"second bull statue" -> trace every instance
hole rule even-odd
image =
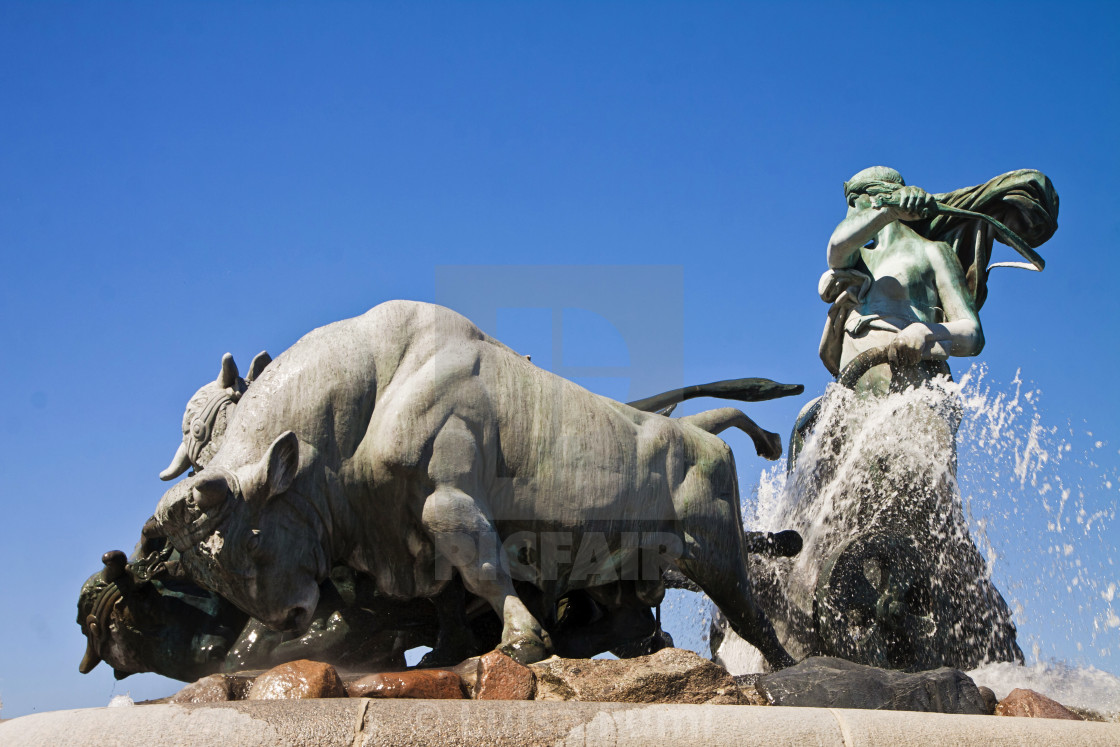
[[[190,575],[276,629],[298,631],[307,627],[331,564],[342,563],[371,576],[382,593],[402,599],[435,596],[457,572],[468,590],[488,601],[504,623],[500,648],[522,662],[538,661],[549,653],[548,635],[538,619],[557,599],[578,588],[597,594],[619,594],[623,584],[654,604],[663,591],[661,571],[675,566],[713,598],[738,634],[760,649],[774,669],[793,663],[750,594],[735,466],[729,447],[714,434],[734,425],[752,436],[760,453],[772,456],[777,444],[736,408],[722,408],[674,420],[600,397],[539,368],[450,310],[427,304],[395,301],[308,334],[268,366],[241,400],[226,429],[225,438],[204,471],[173,486],[159,503],[156,525],[177,548]]]

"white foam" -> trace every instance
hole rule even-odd
[[[129,693],[115,695],[111,698],[108,704],[108,707],[126,707],[135,705],[135,704]]]
[[[1051,661],[1025,666],[1009,663],[998,663],[988,664],[968,673],[977,684],[991,688],[999,699],[1005,698],[1013,689],[1020,688],[1034,690],[1067,706],[1092,710],[1112,719],[1120,718],[1120,677],[1092,666],[1074,667],[1063,662]]]

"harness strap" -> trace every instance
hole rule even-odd
[[[200,413],[192,422],[190,426],[191,439],[187,445],[188,457],[195,467],[199,469],[198,458],[202,450],[209,442],[213,433],[213,428],[219,412],[226,406],[235,403],[240,395],[235,396],[232,389],[223,389],[213,395],[207,402]]]

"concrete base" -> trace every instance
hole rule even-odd
[[[907,712],[780,707],[558,702],[335,699],[331,700],[256,701],[191,705],[156,705],[49,712],[21,717],[0,724],[0,744],[65,746],[142,745],[153,747],[188,744],[239,747],[286,745],[349,747],[384,745],[658,745],[760,744],[769,747],[812,745],[1021,745],[1067,747],[1074,745],[1120,745],[1120,724]]]

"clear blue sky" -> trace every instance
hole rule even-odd
[[[74,619],[77,590],[105,550],[130,548],[165,487],[156,477],[177,446],[183,404],[230,350],[244,365],[261,348],[277,354],[310,329],[394,298],[437,299],[437,267],[448,265],[665,265],[679,267],[676,284],[634,281],[620,299],[676,298],[679,309],[664,369],[688,383],[754,375],[806,384],[807,397],[750,407],[759,423],[786,434],[799,406],[829,380],[815,353],[826,309],[815,293],[828,235],[844,213],[841,183],[861,167],[887,163],[932,192],[972,185],[1014,168],[1033,167],[1049,174],[1061,196],[1060,230],[1044,248],[1045,274],[996,270],[982,314],[990,379],[1008,385],[1017,370],[1041,393],[1041,419],[1076,437],[1069,468],[1087,506],[1116,510],[1120,437],[1120,397],[1117,393],[1120,221],[1112,175],[1120,170],[1118,12],[1114,3],[349,3],[71,3],[5,1],[0,6],[0,432],[2,613],[0,617],[0,693],[6,718],[37,710],[106,704],[114,687],[108,668],[77,674],[84,643]],[[1120,672],[1120,629],[1106,630],[1089,646],[1091,621],[1106,603],[1094,593],[1052,606],[1089,609],[1071,624],[1026,601],[1027,634],[1043,641],[1041,653]],[[1006,559],[996,564],[997,579],[1023,586],[1065,584],[1013,558],[1041,558],[1054,542],[1039,498],[1025,495],[1017,505],[1038,520],[1003,526],[994,514],[988,532]],[[574,311],[564,345],[586,365],[626,365],[616,339]],[[1063,534],[1087,563],[1120,581],[1112,558],[1120,524],[1112,521],[1101,535]],[[551,328],[507,318],[520,348],[551,350]],[[746,495],[764,466],[741,440],[733,440]],[[118,684],[138,698],[168,694],[175,685],[147,676]],[[618,377],[601,381],[602,392],[621,392]]]

